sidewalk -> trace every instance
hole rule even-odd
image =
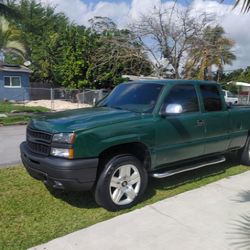
[[[250,249],[250,170],[248,172],[210,184],[199,189],[193,190],[134,211],[95,225],[54,240],[48,243],[32,248],[34,250],[87,250],[91,249],[114,250],[141,250],[160,250],[164,249],[171,250],[215,250]]]

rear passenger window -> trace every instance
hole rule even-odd
[[[183,111],[184,112],[195,112],[199,111],[198,99],[197,96],[196,91],[193,85],[189,85],[185,84],[186,85],[177,85],[172,88],[169,93],[165,98],[163,107],[163,111],[169,104],[178,104],[182,105]]]
[[[200,88],[203,99],[205,111],[210,112],[216,111],[220,111],[222,110],[222,106],[221,97],[217,86],[215,85],[200,85]]]

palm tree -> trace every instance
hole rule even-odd
[[[234,45],[234,41],[224,36],[225,33],[223,28],[219,26],[213,27],[208,26],[204,31],[201,38],[196,39],[188,54],[189,58],[185,67],[186,71],[186,77],[191,78],[195,73],[198,79],[206,79],[211,77],[212,67],[217,67],[217,80],[219,80],[220,75],[223,73],[224,65],[233,63],[231,62],[236,59],[236,57],[231,50]]]
[[[249,12],[250,10],[250,0],[236,0],[236,2],[234,6],[234,8],[240,4],[242,1],[242,11],[245,12]]]
[[[10,24],[4,17],[0,17],[0,51],[2,55],[2,56],[6,53],[12,53],[21,56],[23,59],[26,52],[24,44],[20,41],[21,39],[21,31],[20,31],[11,25]]]

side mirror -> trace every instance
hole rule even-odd
[[[171,115],[181,114],[183,111],[182,105],[178,104],[169,104],[165,109],[165,111],[161,112],[161,114],[162,116]]]

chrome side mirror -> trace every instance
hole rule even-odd
[[[161,112],[162,117],[163,116],[170,115],[181,114],[183,111],[182,105],[178,104],[171,104],[167,105],[167,106],[163,112]]]

